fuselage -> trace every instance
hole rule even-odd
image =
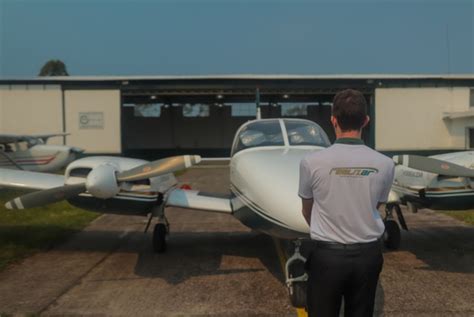
[[[312,121],[291,119],[272,119],[247,123],[237,133],[233,146],[233,153],[230,164],[230,189],[233,195],[232,204],[233,215],[248,227],[280,238],[291,239],[308,236],[309,229],[301,212],[301,200],[298,195],[299,167],[301,159],[312,152],[320,150],[329,145],[327,137],[322,129]],[[275,126],[272,132],[263,136],[257,133],[245,133],[252,130],[252,124],[258,124],[265,121],[269,125],[273,123],[281,126],[281,136]],[[239,137],[248,138],[248,148],[239,149]],[[306,127],[318,135],[300,137]],[[302,124],[292,129],[288,122]],[[269,126],[268,130],[272,130]]]
[[[0,157],[0,168],[9,168],[18,169],[18,167],[25,170],[39,172],[53,172],[59,170],[76,159],[78,154],[82,153],[82,150],[67,146],[57,145],[52,145],[38,144],[40,145],[35,145],[27,149],[19,149],[15,151],[5,152]]]

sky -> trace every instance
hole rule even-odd
[[[423,74],[474,73],[474,0],[354,0],[350,1],[252,0],[164,0],[158,1],[132,0],[0,0],[0,78],[35,77],[44,63],[51,59],[60,59],[65,63],[70,75],[198,75],[221,74],[334,74],[396,73]]]

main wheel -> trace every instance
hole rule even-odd
[[[393,220],[388,220],[386,221],[385,222],[385,231],[383,235],[383,240],[384,244],[388,249],[395,250],[399,248],[400,246],[401,239],[401,235],[399,226],[397,222]]]
[[[153,247],[154,251],[158,253],[162,253],[165,252],[166,248],[166,236],[167,230],[165,224],[161,223],[159,223],[155,225],[153,233]]]

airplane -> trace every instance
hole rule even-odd
[[[301,199],[297,196],[300,160],[309,153],[331,146],[329,138],[321,127],[312,121],[301,119],[256,119],[243,124],[237,131],[231,148],[230,169],[230,195],[206,193],[179,187],[171,171],[176,170],[175,166],[166,160],[177,160],[177,168],[184,168],[199,163],[201,157],[171,158],[148,163],[142,160],[124,158],[94,157],[77,160],[67,167],[65,176],[18,171],[0,172],[0,185],[40,190],[14,199],[5,205],[10,209],[21,209],[39,206],[65,199],[75,206],[100,212],[149,216],[146,232],[153,217],[157,217],[158,221],[153,230],[153,247],[156,252],[164,252],[166,248],[166,237],[169,233],[169,225],[165,213],[166,207],[177,207],[225,213],[235,217],[248,227],[275,237],[295,242],[294,252],[288,259],[285,266],[286,283],[292,304],[297,307],[304,307],[306,274],[302,268],[306,260],[300,251],[302,241],[309,238],[309,228],[301,213]],[[396,162],[406,165],[410,168],[417,167],[441,168],[436,159],[411,156],[406,156]],[[396,222],[392,215],[393,208],[404,202],[399,194],[396,198],[392,192],[392,199],[385,210],[385,224]],[[390,241],[392,231],[385,231],[384,242]],[[453,170],[457,168],[453,163],[442,162]],[[150,174],[144,171],[156,169],[161,172]]]
[[[58,133],[56,134],[24,135],[8,134],[0,134],[0,168],[9,168],[32,171],[43,172],[53,172],[59,170],[74,160],[83,150],[79,148],[60,145],[53,145],[47,144],[48,138],[69,135],[65,133]]]
[[[427,208],[435,210],[464,210],[474,208],[474,151],[460,151],[425,157],[414,155],[397,155],[392,158],[396,164],[394,180],[386,207],[386,230],[387,236],[385,242],[389,249],[398,249],[400,242],[400,229],[394,219],[393,213],[397,215],[399,223],[404,230],[408,229],[399,205],[406,205],[409,211],[415,213],[421,208]]]

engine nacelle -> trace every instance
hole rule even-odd
[[[116,176],[116,168],[111,165],[106,164],[95,167],[88,175],[86,181],[86,187],[88,192],[95,197],[103,199],[111,198],[119,193],[120,189],[117,183]]]

